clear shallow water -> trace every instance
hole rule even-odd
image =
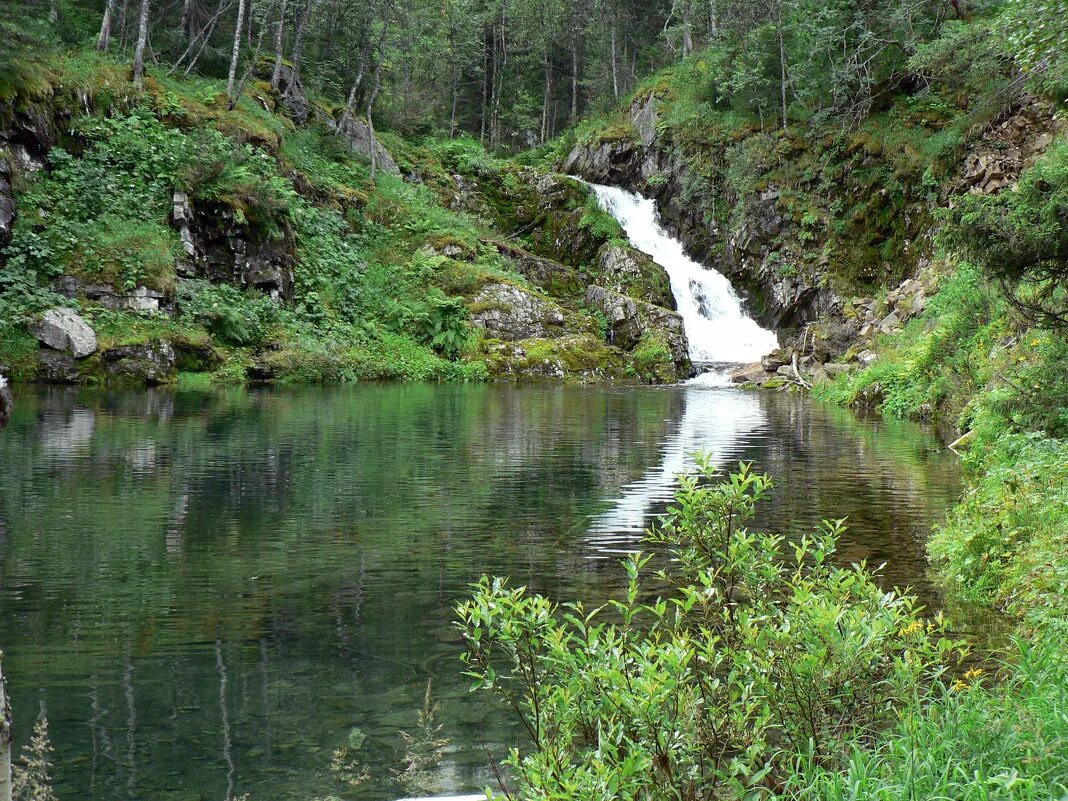
[[[19,742],[41,711],[50,718],[62,799],[219,799],[249,791],[253,800],[306,799],[340,790],[327,771],[332,749],[346,742],[354,726],[367,736],[360,750],[372,779],[352,797],[371,799],[403,795],[406,789],[390,777],[404,753],[399,731],[414,728],[428,678],[451,746],[437,773],[441,791],[471,791],[491,782],[486,751],[498,757],[520,737],[507,715],[465,691],[450,608],[483,571],[503,574],[560,598],[604,599],[622,588],[617,553],[634,548],[641,526],[671,496],[671,478],[697,446],[710,449],[725,466],[745,458],[773,475],[777,488],[760,524],[796,532],[825,516],[849,516],[852,529],[841,549],[843,559],[887,563],[885,583],[915,585],[928,599],[921,539],[960,490],[956,460],[917,426],[865,421],[795,396],[717,389],[389,385],[317,389],[238,389],[209,394],[22,389],[15,418],[0,436],[0,639],[14,699]]]

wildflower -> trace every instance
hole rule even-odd
[[[923,628],[921,621],[915,620],[898,631],[898,637],[905,638],[915,633]]]

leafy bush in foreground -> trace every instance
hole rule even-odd
[[[746,529],[756,504],[770,489],[770,480],[744,466],[724,481],[713,483],[714,471],[704,458],[695,473],[682,477],[674,506],[647,539],[671,549],[671,568],[654,574],[657,584],[671,589],[666,596],[647,603],[650,556],[635,555],[625,563],[628,579],[625,598],[588,611],[580,602],[560,605],[501,579],[482,577],[472,598],[457,608],[467,648],[464,658],[476,686],[500,694],[521,718],[532,742],[529,754],[513,750],[509,760],[528,798],[611,799],[702,799],[781,788],[790,775],[796,753],[808,753],[814,765],[838,768],[845,742],[869,743],[897,721],[901,707],[925,694],[958,644],[944,637],[942,621],[923,622],[913,598],[879,590],[866,566],[837,567],[831,561],[843,521],[829,522],[797,543]]]

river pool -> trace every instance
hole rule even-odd
[[[912,585],[930,605],[939,603],[925,579],[923,539],[960,492],[957,461],[930,431],[908,424],[861,419],[796,395],[698,387],[600,388],[548,386],[368,385],[354,387],[231,389],[208,393],[21,388],[12,425],[0,435],[0,635],[21,743],[39,714],[49,718],[61,799],[202,799],[215,801],[249,792],[251,801],[303,801],[341,791],[328,770],[332,750],[352,740],[370,778],[349,797],[375,799],[424,790],[468,792],[492,782],[487,762],[521,740],[510,718],[481,695],[469,696],[458,659],[459,639],[451,626],[453,605],[482,572],[503,574],[559,598],[605,599],[621,588],[620,554],[634,548],[645,524],[670,498],[673,477],[696,448],[708,449],[723,467],[749,459],[777,483],[758,523],[785,532],[800,532],[825,516],[850,518],[840,558],[886,564],[883,583]],[[414,730],[428,682],[449,744],[428,788],[406,787],[394,777],[405,754],[401,731]]]

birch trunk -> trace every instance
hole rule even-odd
[[[107,0],[105,5],[103,17],[97,43],[97,49],[100,51],[106,51],[109,47],[111,35],[111,28],[114,11],[115,0]]]
[[[232,104],[235,98],[234,92],[236,79],[237,67],[240,53],[242,29],[245,21],[245,0],[238,0],[238,7],[236,19],[232,51],[228,74],[227,91],[227,96]]]
[[[141,0],[138,27],[138,32],[133,61],[133,86],[138,91],[142,91],[144,87],[144,57],[148,34],[149,0]]]
[[[280,77],[283,59],[283,43],[285,19],[286,7],[286,0],[281,0],[280,13],[275,35],[275,57],[273,70],[271,78],[271,85],[276,91],[280,81]]]
[[[570,116],[569,120],[573,124],[577,122],[578,116],[579,74],[579,62],[577,34],[572,42],[571,55],[572,59],[571,100]]]
[[[614,99],[618,101],[619,97],[619,87],[618,70],[616,52],[616,30],[614,20],[611,30],[611,70]]]

